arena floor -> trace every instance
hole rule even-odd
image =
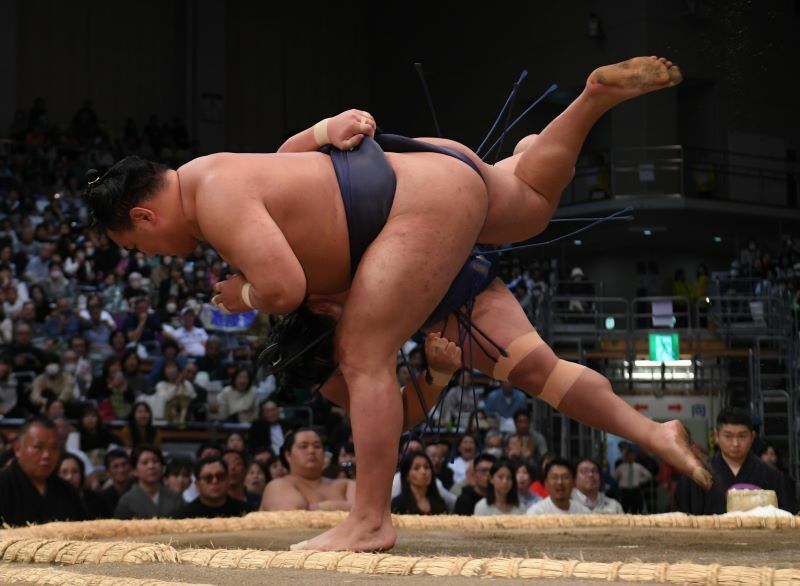
[[[290,544],[312,537],[338,520],[335,514],[283,518],[274,513],[250,515],[243,520],[114,522],[108,521],[80,524],[54,524],[37,528],[0,531],[0,556],[6,564],[0,565],[0,581],[11,581],[4,569],[49,571],[51,575],[21,582],[45,584],[162,584],[166,582],[231,585],[302,583],[307,584],[362,584],[366,583],[409,584],[459,584],[479,577],[515,582],[528,578],[549,578],[553,584],[577,584],[639,581],[730,585],[743,584],[800,585],[800,517],[771,521],[724,522],[711,527],[707,518],[682,517],[679,524],[648,517],[582,518],[567,519],[563,518],[511,519],[508,523],[461,518],[444,520],[445,527],[436,528],[433,518],[399,518],[398,544],[388,555],[362,554],[356,563],[344,553],[320,562],[320,554],[306,555],[286,551]],[[130,550],[136,544],[162,544],[161,561],[149,561],[140,553],[122,562],[116,551]],[[69,543],[82,552],[62,556],[60,564],[48,549],[69,549]],[[35,558],[46,563],[24,563]]]

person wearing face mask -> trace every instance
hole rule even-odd
[[[135,270],[128,275],[127,285],[124,290],[123,293],[124,298],[129,300],[137,298],[147,297],[148,292],[143,283],[143,277],[141,273]]]
[[[51,361],[45,367],[45,372],[34,379],[31,390],[30,397],[30,401],[41,413],[46,406],[49,399],[57,398],[67,405],[71,403],[76,397],[76,384],[74,376],[63,371],[58,361]]]
[[[75,291],[73,283],[65,276],[62,268],[61,263],[51,262],[49,269],[48,277],[43,280],[42,284],[45,289],[47,296],[52,299],[66,298],[71,301],[75,296]]]

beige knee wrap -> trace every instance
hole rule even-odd
[[[529,333],[519,337],[512,341],[506,349],[507,356],[501,356],[497,361],[493,370],[493,378],[502,381],[508,381],[508,377],[515,366],[534,350],[545,343],[535,330]]]
[[[555,408],[557,408],[566,394],[587,368],[576,363],[559,359],[558,363],[548,376],[544,384],[544,386],[539,398]]]

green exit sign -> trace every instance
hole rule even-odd
[[[650,360],[661,362],[675,361],[679,359],[679,336],[677,333],[665,334],[659,334],[651,333],[649,336]]]

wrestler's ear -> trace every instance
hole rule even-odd
[[[133,207],[129,212],[129,216],[132,222],[135,226],[139,225],[143,223],[150,223],[154,222],[155,218],[155,213],[151,210],[146,208],[140,207]]]

